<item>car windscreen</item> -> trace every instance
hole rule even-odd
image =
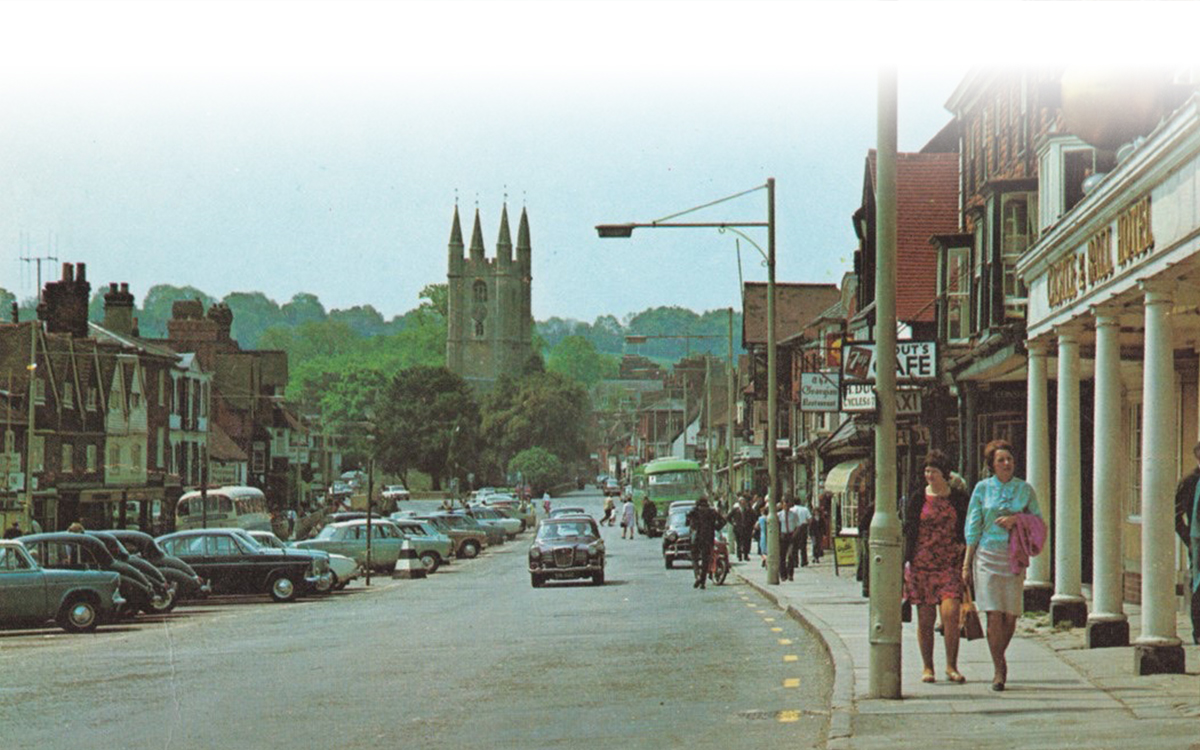
[[[687,528],[687,510],[678,510],[670,513],[668,524],[671,528]]]
[[[537,535],[538,540],[549,540],[595,536],[590,523],[581,521],[569,522],[547,523],[541,526]]]
[[[326,526],[318,533],[315,539],[320,540],[328,540],[333,539],[337,536],[338,529],[331,526]]]

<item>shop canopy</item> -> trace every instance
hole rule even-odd
[[[856,459],[837,464],[826,476],[824,483],[824,487],[825,491],[833,493],[845,493],[850,483],[852,477],[858,469],[861,463],[861,459]]]

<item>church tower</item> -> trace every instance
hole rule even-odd
[[[500,374],[520,372],[532,353],[531,280],[531,247],[527,214],[523,208],[518,231],[515,261],[506,202],[502,208],[495,258],[486,258],[480,214],[476,208],[469,250],[465,256],[462,230],[457,204],[454,212],[449,245],[448,276],[447,367],[480,390],[489,390]]]

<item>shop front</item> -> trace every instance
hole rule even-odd
[[[1027,476],[1052,521],[1053,587],[1051,611],[1054,622],[1087,623],[1089,646],[1127,645],[1130,630],[1122,602],[1136,600],[1142,607],[1142,631],[1134,642],[1138,674],[1183,672],[1183,651],[1176,624],[1179,590],[1187,593],[1184,550],[1173,530],[1173,494],[1180,475],[1192,470],[1191,450],[1198,436],[1198,353],[1200,349],[1200,101],[1194,96],[1137,146],[1126,147],[1118,164],[1082,201],[1046,230],[1016,267],[1028,285],[1027,366]],[[1088,613],[1082,591],[1083,509],[1090,485],[1092,500],[1092,611]],[[1041,147],[1043,185],[1054,185],[1055,143],[1051,140]],[[1089,392],[1093,418],[1085,419]],[[1051,409],[1049,381],[1056,380]],[[1089,436],[1079,425],[1093,425]]]

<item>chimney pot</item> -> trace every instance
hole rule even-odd
[[[129,289],[129,284],[124,282],[120,283],[120,291],[124,294],[128,293]]]
[[[80,262],[75,264],[75,276],[78,282],[83,283],[86,279],[86,263]]]
[[[115,282],[110,282],[109,289],[110,293],[118,293],[118,284]]]
[[[74,277],[73,268],[72,263],[62,263],[62,280],[66,282],[74,282]]]

